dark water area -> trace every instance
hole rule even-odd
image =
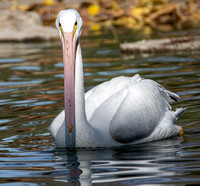
[[[200,85],[200,52],[187,52],[176,54],[164,54],[133,56],[122,55],[119,51],[119,42],[130,41],[150,36],[127,34],[112,34],[105,32],[100,35],[95,33],[89,37],[83,37],[81,40],[84,64],[85,80],[85,87],[86,91],[100,83],[120,75],[131,76],[138,73],[145,78],[150,78],[161,84],[166,88],[180,95],[181,99],[176,103],[172,104],[173,109],[180,107],[188,108],[177,124],[184,127],[185,133],[184,137],[179,136],[155,142],[112,149],[78,149],[74,151],[67,150],[60,152],[56,151],[49,130],[50,123],[63,108],[63,76],[62,53],[60,41],[44,42],[10,43],[0,43],[0,184],[11,185],[77,185],[106,185],[125,185],[158,184],[183,185],[200,183]]]

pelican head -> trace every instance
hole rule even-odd
[[[77,11],[73,9],[66,9],[68,10],[64,10],[60,11],[57,17],[56,22],[56,26],[59,36],[61,40],[64,39],[64,34],[69,33],[73,34],[73,36],[77,39],[79,39],[81,34],[82,28],[82,23],[83,25],[82,19]]]
[[[72,132],[74,136],[75,130],[75,66],[77,47],[81,33],[82,29],[82,20],[79,14],[76,10],[72,9],[67,9],[69,10],[64,10],[60,11],[57,17],[56,22],[56,27],[60,38],[62,43],[63,54],[64,74],[64,83],[65,91],[64,89],[65,109],[65,122],[68,129],[67,133],[71,136]]]

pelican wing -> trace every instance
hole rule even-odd
[[[100,131],[109,133],[110,137],[116,141],[122,143],[127,143],[136,140],[142,139],[150,135],[165,115],[167,111],[171,108],[168,102],[179,99],[179,96],[165,89],[161,85],[151,80],[147,79],[143,79],[138,75],[136,75],[131,78],[129,77],[121,77],[115,78],[96,87],[87,93],[86,94],[86,113],[89,123],[95,128]]]
[[[97,108],[98,107],[113,95],[120,90],[127,86],[130,82],[130,77],[121,76],[112,79],[101,84],[88,91],[85,95],[86,105],[86,114],[88,121],[90,120],[93,114]],[[139,74],[138,77],[139,78],[140,78]]]

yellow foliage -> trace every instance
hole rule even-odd
[[[132,6],[130,10],[132,16],[141,16],[149,14],[151,11],[152,10],[148,7],[141,7],[143,8],[139,7],[136,7]]]
[[[127,23],[125,23],[131,26],[138,25],[138,22],[133,18],[129,17],[128,19],[127,17]]]
[[[97,24],[93,24],[90,26],[90,30],[93,31],[98,31],[102,28]]]
[[[153,4],[156,5],[160,5],[165,3],[165,0],[152,0]]]
[[[90,15],[94,15],[93,16],[98,14],[100,10],[100,7],[96,4],[89,6],[88,9],[87,9]]]
[[[142,28],[143,24],[143,22],[139,22],[135,19],[131,17],[126,17],[124,16],[116,20],[111,21],[113,22],[111,23],[116,26],[122,26],[122,25],[126,27],[131,29],[135,29],[137,30]]]
[[[144,6],[143,7],[147,6],[160,5],[166,2],[163,0],[141,0],[140,2],[140,6]]]
[[[117,2],[113,1],[112,2],[112,9],[115,10],[119,10],[120,8]]]
[[[112,22],[112,21],[113,20],[110,19],[106,20],[104,24],[106,25],[104,26],[111,27],[113,25]]]
[[[152,33],[153,32],[151,27],[149,26],[144,26],[143,31],[143,33],[148,35]]]
[[[43,0],[43,4],[46,5],[53,5],[54,4],[54,0]]]
[[[127,25],[127,18],[124,16],[120,18],[112,21],[112,24],[117,25],[115,26]]]
[[[137,30],[142,29],[140,28],[144,25],[142,24],[144,23],[136,21],[134,18],[129,17],[128,19],[127,17],[126,26],[126,27]]]
[[[19,10],[26,11],[27,10],[29,6],[27,5],[19,5],[18,8]]]

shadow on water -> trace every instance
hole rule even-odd
[[[127,34],[119,35],[119,40],[114,40],[112,35],[103,32],[103,35],[94,35],[90,37],[86,37],[81,39],[84,61],[85,89],[88,90],[102,82],[121,75],[132,76],[137,73],[146,78],[150,78],[158,82],[170,90],[177,93],[181,96],[181,100],[173,104],[173,108],[182,107],[188,107],[188,109],[177,123],[185,128],[185,138],[176,137],[161,141],[144,144],[111,149],[82,149],[58,151],[54,149],[54,143],[49,133],[49,126],[51,122],[63,108],[63,75],[62,54],[60,41],[40,43],[0,43],[0,183],[5,183],[17,185],[39,185],[43,184],[52,185],[113,185],[162,184],[166,183],[172,185],[196,184],[200,183],[200,114],[199,100],[200,98],[200,53],[163,54],[139,56],[125,56],[121,54],[118,49],[119,42],[128,39],[135,39],[132,34]],[[143,36],[138,35],[138,38],[143,38]]]

